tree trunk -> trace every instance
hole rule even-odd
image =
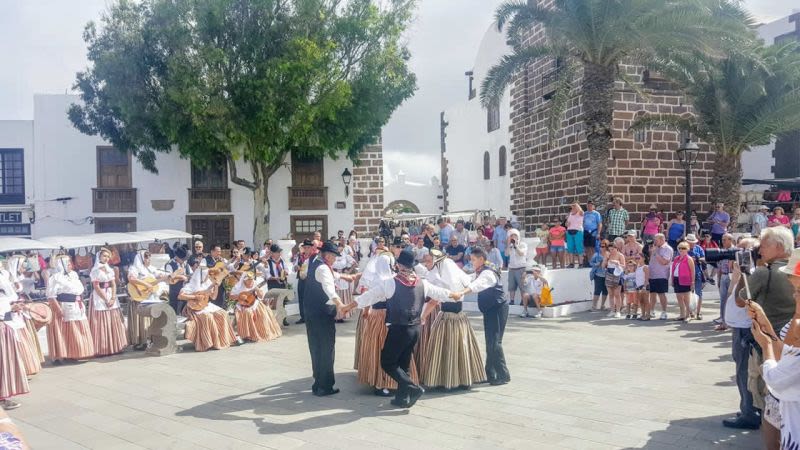
[[[270,205],[268,195],[268,179],[264,179],[253,191],[254,205],[254,216],[253,243],[257,248],[270,237]]]
[[[604,211],[608,205],[608,161],[612,136],[614,99],[615,68],[588,63],[584,63],[584,71],[582,83],[582,96],[583,116],[587,141],[589,147],[590,169],[588,184],[589,188],[589,199],[593,201],[599,210]]]
[[[727,152],[717,150],[711,189],[711,197],[712,207],[718,203],[725,203],[725,210],[731,215],[731,224],[735,227],[740,210],[741,205],[740,198],[742,174],[741,159],[741,155],[737,153]]]

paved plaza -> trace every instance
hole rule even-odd
[[[484,385],[465,391],[428,393],[412,410],[393,409],[387,399],[372,396],[370,390],[358,384],[352,368],[355,320],[337,327],[337,385],[343,392],[327,399],[311,396],[310,365],[304,327],[291,325],[280,340],[203,353],[188,351],[165,357],[148,357],[136,353],[47,369],[33,379],[31,394],[22,397],[23,407],[10,413],[35,449],[282,449],[489,449],[498,448],[541,449],[682,448],[759,448],[759,434],[724,429],[719,422],[737,409],[738,399],[730,356],[730,335],[711,332],[709,322],[680,325],[674,322],[652,321],[648,323],[600,318],[599,314],[583,313],[567,318],[543,320],[510,319],[504,344],[513,382],[500,388]],[[473,324],[482,342],[481,316],[472,313]],[[710,304],[704,315],[713,319],[716,304]]]

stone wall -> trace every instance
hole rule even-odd
[[[362,237],[371,235],[377,232],[384,206],[384,193],[382,144],[378,143],[367,147],[359,156],[360,160],[353,170],[352,187],[352,199],[354,210],[354,228]]]

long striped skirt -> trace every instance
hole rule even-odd
[[[358,371],[359,365],[360,353],[361,349],[362,335],[364,331],[364,327],[365,317],[361,309],[357,309],[359,316],[357,320],[355,335],[355,343],[354,360],[354,364],[353,369]]]
[[[336,288],[336,293],[345,306],[354,302],[352,291],[349,287],[341,290]],[[337,313],[335,320],[342,320],[347,319],[351,317],[351,312],[344,313],[338,312]]]
[[[437,304],[434,309],[426,319],[425,323],[420,328],[420,335],[414,351],[414,357],[417,367],[420,372],[420,379],[424,379],[424,372],[426,365],[426,360],[429,359],[428,348],[428,344],[433,324],[439,313],[442,308]]]
[[[149,337],[148,330],[152,322],[152,318],[140,314],[139,309],[140,303],[129,299],[128,331],[129,339],[128,339],[131,345],[144,345],[148,344]]]
[[[49,299],[49,304],[53,313],[53,318],[51,323],[47,326],[48,348],[48,356],[52,361],[64,359],[88,359],[95,355],[95,351],[89,324],[87,319],[69,321],[65,321],[57,301],[53,299]]]
[[[45,362],[45,359],[42,350],[40,341],[38,335],[38,330],[36,327],[36,325],[32,319],[25,317],[26,328],[28,331],[28,335],[31,339],[31,347],[36,356],[36,357],[40,364]]]
[[[270,341],[282,336],[282,330],[271,309],[266,306],[263,302],[257,301],[254,306],[250,307],[236,306],[235,313],[238,334],[243,339],[255,342]]]
[[[477,339],[467,316],[463,313],[439,312],[433,324],[427,346],[425,364],[422,380],[424,385],[431,387],[442,387],[448,389],[467,386],[486,381],[486,374]]]
[[[32,376],[38,374],[42,368],[41,362],[37,353],[36,345],[34,341],[38,342],[38,338],[34,335],[32,335],[27,327],[17,330],[17,336],[20,343],[20,353],[27,376]]]
[[[378,389],[397,389],[397,384],[380,366],[380,357],[388,332],[388,328],[385,323],[386,309],[372,309],[364,321],[358,365],[358,381]],[[420,383],[415,361],[412,356],[409,374],[416,384]]]
[[[111,355],[123,352],[128,345],[128,339],[120,308],[100,311],[94,309],[92,301],[90,299],[90,311],[89,318],[95,351],[97,356],[104,356]]]
[[[184,310],[184,315],[187,319],[185,326],[185,337],[194,344],[196,352],[203,352],[212,349],[221,349],[228,348],[236,339],[234,331],[230,323],[227,318],[227,311],[223,310],[219,310],[212,313],[199,313],[187,307]]]
[[[15,330],[0,321],[0,400],[14,396],[24,394],[29,392],[29,387],[27,375],[22,356],[22,342]]]

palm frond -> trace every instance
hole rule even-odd
[[[671,129],[679,131],[686,131],[696,135],[701,134],[696,119],[694,116],[687,117],[669,114],[649,114],[640,117],[634,121],[627,131],[632,131],[630,132],[648,130],[654,128]]]
[[[501,4],[495,11],[495,20],[498,32],[503,30],[507,22],[518,16],[527,15],[529,7],[527,0],[510,0]]]
[[[554,49],[549,46],[532,46],[515,50],[511,54],[503,56],[499,62],[489,70],[481,85],[481,102],[484,107],[487,107],[493,103],[499,101],[502,97],[506,89],[512,82],[516,73],[530,63],[541,57],[551,55],[555,53]]]
[[[561,121],[571,98],[572,98],[573,81],[578,70],[577,65],[568,59],[566,59],[566,65],[562,70],[557,79],[555,92],[552,98],[548,118],[548,145],[552,147],[560,129]]]

